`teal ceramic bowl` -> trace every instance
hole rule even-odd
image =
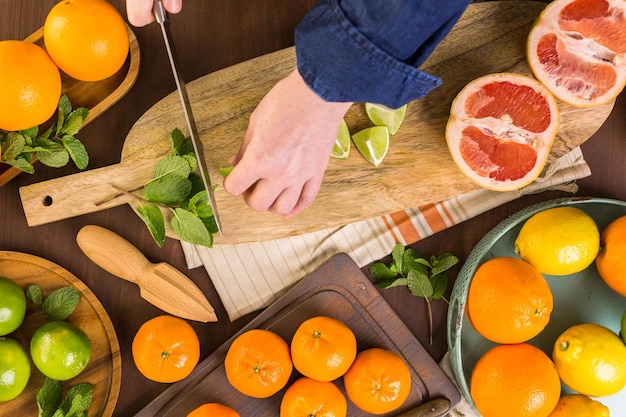
[[[562,206],[577,207],[589,213],[596,222],[601,233],[612,220],[626,214],[626,202],[608,199],[594,198],[564,198],[542,202],[523,209],[503,221],[486,234],[472,251],[461,269],[453,288],[447,320],[447,334],[452,370],[462,393],[477,413],[469,391],[470,375],[475,364],[482,355],[495,344],[480,336],[472,327],[465,315],[465,305],[470,282],[477,268],[488,259],[503,256],[516,256],[514,249],[514,242],[524,222],[535,213],[551,208]],[[529,341],[551,357],[554,342],[559,335],[570,326],[586,322],[593,322],[604,326],[619,334],[621,314],[626,310],[626,298],[612,291],[599,276],[594,263],[582,272],[566,276],[556,276],[544,275],[549,283],[554,299],[554,307],[549,324],[539,335]],[[613,396],[594,398],[609,407],[612,417],[626,417],[626,388]],[[563,394],[573,392],[563,385]]]

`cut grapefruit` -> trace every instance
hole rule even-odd
[[[529,34],[527,46],[527,59],[533,74],[560,100],[576,107],[591,107],[603,104],[615,98],[623,89],[626,84],[626,0],[556,0],[549,4],[539,17]]]
[[[465,175],[482,187],[498,191],[516,190],[532,182],[541,172],[549,155],[551,147],[557,132],[559,115],[556,100],[548,90],[537,81],[524,75],[509,73],[496,73],[481,77],[467,84],[456,97],[452,104],[450,115],[446,128],[446,140],[454,161]]]

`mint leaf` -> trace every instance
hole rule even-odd
[[[233,170],[234,166],[230,165],[228,166],[219,168],[219,171],[223,178],[226,178],[230,173]]]
[[[204,245],[202,246],[212,247],[213,243],[213,237],[206,228],[202,220],[189,211],[180,208],[174,209],[174,216],[171,221],[172,228],[181,240],[194,244]]]
[[[187,178],[191,172],[190,165],[184,157],[175,155],[169,155],[171,156],[166,156],[160,159],[157,164],[153,176],[153,180],[173,175],[178,176],[183,178]]]
[[[93,385],[89,383],[83,382],[72,387],[67,393],[65,398],[59,407],[63,412],[65,417],[82,416],[88,409],[92,400],[93,390]]]
[[[384,280],[390,280],[396,277],[397,273],[393,271],[383,263],[379,262],[371,265],[369,271],[374,278]]]
[[[160,209],[154,205],[145,205],[137,208],[140,217],[146,225],[153,238],[159,247],[163,246],[165,239],[165,228],[164,217]]]
[[[181,130],[175,127],[170,134],[172,149],[172,155],[180,155],[184,154],[188,152],[186,148],[187,139]],[[185,148],[182,153],[181,152],[181,148]]]
[[[440,273],[431,277],[431,282],[433,290],[432,297],[434,299],[441,299],[444,295],[448,285],[448,278],[446,274]]]
[[[88,164],[89,160],[88,154],[85,147],[79,140],[72,136],[68,135],[61,137],[61,142],[68,153],[70,157],[78,168],[82,170],[86,168]]]
[[[42,163],[47,166],[56,168],[64,166],[69,162],[69,156],[61,143],[55,142],[49,139],[44,139],[38,138],[37,145],[44,149],[44,150],[36,152],[37,159]]]
[[[188,205],[190,211],[194,213],[197,217],[204,218],[213,217],[213,211],[209,203],[208,193],[204,189],[197,193],[190,198]]]
[[[1,152],[2,159],[7,161],[12,160],[16,158],[23,152],[26,145],[26,140],[23,134],[12,132],[10,132],[6,135],[4,143],[2,143]]]
[[[459,262],[459,259],[455,256],[449,253],[444,253],[438,257],[434,257],[430,260],[433,266],[431,274],[436,275],[446,271],[451,268]]]
[[[146,184],[142,191],[143,196],[150,201],[169,205],[174,204],[178,204],[186,199],[192,187],[191,182],[187,179],[174,174],[162,177],[161,177]]]
[[[431,282],[426,275],[414,270],[410,270],[408,274],[407,279],[407,285],[409,289],[412,294],[421,297],[426,298],[427,300],[431,298],[433,294],[433,288]]]
[[[62,399],[62,389],[61,382],[47,377],[45,377],[43,386],[38,391],[36,395],[36,399],[39,412],[38,413],[38,417],[52,417],[57,410]]]
[[[28,287],[25,294],[28,299],[36,305],[39,306],[43,303],[43,294],[41,289],[38,285],[34,284]]]
[[[78,304],[80,296],[77,290],[72,287],[61,287],[51,293],[43,302],[42,307],[44,312],[50,320],[64,320],[72,313]]]

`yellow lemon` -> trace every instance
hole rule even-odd
[[[564,331],[556,340],[553,350],[553,357],[560,379],[571,389],[581,394],[595,397],[608,396],[616,393],[626,386],[626,346],[618,335],[606,327],[592,323],[585,323],[572,326]]]
[[[560,398],[556,408],[548,417],[610,417],[610,409],[598,401],[592,399],[586,395],[578,394],[571,394],[567,395],[564,395]]]
[[[543,273],[551,275],[566,275],[580,272],[592,264],[600,249],[600,235],[598,227],[593,218],[583,210],[573,207],[556,207],[536,213],[527,220],[522,227],[515,241],[515,250],[519,257],[535,266]]]

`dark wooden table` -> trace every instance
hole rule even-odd
[[[114,415],[126,417],[137,412],[169,386],[148,381],[134,367],[131,352],[132,339],[140,324],[162,312],[141,299],[137,287],[111,276],[86,258],[76,244],[75,236],[83,225],[96,224],[117,232],[134,244],[152,261],[165,261],[187,274],[207,295],[220,317],[227,316],[204,268],[188,270],[178,241],[168,239],[163,248],[158,248],[135,213],[127,205],[100,212],[32,228],[27,226],[18,193],[20,186],[76,172],[74,166],[54,170],[38,164],[35,175],[22,174],[0,189],[0,250],[18,251],[40,256],[60,265],[84,281],[102,302],[114,325],[120,342],[123,372],[120,395]],[[182,14],[172,16],[172,27],[176,41],[183,77],[190,80],[236,63],[292,45],[294,27],[316,0],[259,0],[252,2],[241,0],[186,0]],[[113,107],[82,130],[79,135],[88,148],[91,169],[119,162],[124,138],[137,119],[154,104],[175,89],[158,26],[134,28],[141,50],[141,66],[139,78],[130,92]],[[592,176],[578,181],[580,188],[576,195],[602,197],[626,200],[626,93],[618,98],[612,115],[597,133],[581,147],[591,168]],[[479,239],[505,217],[534,202],[569,195],[561,192],[546,192],[523,197],[414,244],[415,250],[426,256],[448,251],[457,255],[463,262]],[[434,343],[429,345],[425,304],[401,287],[382,292],[385,298],[436,360],[440,360],[446,350],[445,322],[447,306],[443,303],[434,303]],[[42,26],[47,13],[57,0],[0,0],[0,39],[23,39]],[[209,324],[192,323],[201,338],[201,354],[203,359],[253,318],[255,312],[232,323],[225,319]],[[124,0],[110,1],[125,15]],[[451,273],[452,280],[460,268],[460,264]]]

